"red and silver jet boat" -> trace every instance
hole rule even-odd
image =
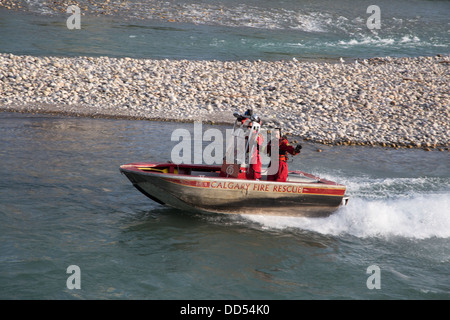
[[[326,217],[333,213],[337,208],[348,201],[345,195],[346,187],[342,185],[299,171],[289,171],[287,182],[277,182],[262,180],[245,180],[245,173],[241,172],[237,178],[223,175],[222,166],[204,165],[178,165],[171,163],[131,163],[120,166],[120,169],[140,192],[156,202],[183,210],[213,213],[270,215],[313,217]]]
[[[161,204],[184,210],[208,213],[273,215],[280,216],[316,217],[325,217],[330,215],[342,205],[346,205],[349,199],[345,196],[346,186],[317,177],[301,171],[289,171],[287,181],[285,182],[268,181],[264,172],[261,180],[246,180],[246,165],[230,164],[216,165],[161,163],[136,162],[122,165],[120,169],[138,190],[151,199]]]

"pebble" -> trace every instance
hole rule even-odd
[[[252,108],[262,119],[266,127],[282,126],[284,133],[297,136],[306,140],[338,145],[375,145],[393,147],[409,147],[427,149],[448,150],[450,129],[450,93],[448,89],[450,78],[448,56],[405,58],[374,58],[358,65],[359,73],[355,72],[354,64],[337,64],[320,62],[262,61],[216,61],[163,60],[97,57],[45,57],[21,56],[0,53],[0,110],[7,111],[51,112],[72,113],[88,116],[109,116],[172,121],[188,121],[199,120],[218,123],[232,123],[234,119],[231,113]]]

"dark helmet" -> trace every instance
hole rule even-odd
[[[247,109],[247,110],[244,115],[250,117],[251,117],[253,113],[252,109]]]

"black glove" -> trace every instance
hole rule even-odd
[[[301,144],[297,144],[296,149],[295,147],[295,152],[299,153],[302,148]]]

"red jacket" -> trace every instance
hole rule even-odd
[[[288,158],[287,159],[287,154],[289,153],[293,155],[296,155],[300,152],[296,152],[294,147],[290,145],[287,139],[286,138],[282,138],[280,141],[279,148],[280,160],[282,160],[286,161]],[[285,159],[281,159],[283,155]]]
[[[299,152],[296,152],[294,147],[290,145],[288,140],[284,137],[279,140],[279,154],[280,160],[285,161],[289,158],[287,158],[288,153],[295,155],[299,154]],[[270,143],[272,142],[269,142],[268,151],[269,149],[269,156],[271,153],[271,147]]]

